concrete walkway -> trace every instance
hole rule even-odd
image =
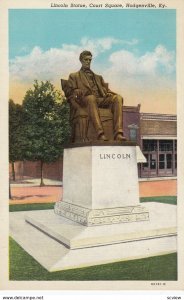
[[[62,182],[58,181],[50,180],[44,180],[46,185],[42,187],[38,186],[39,184],[39,179],[32,179],[13,184],[11,184],[11,188],[12,200],[9,200],[10,204],[17,204],[40,203],[48,203],[55,202],[61,199],[63,190],[62,186]],[[168,180],[164,180],[139,182],[140,197],[163,196],[175,196],[177,192],[177,181],[172,179]]]
[[[14,187],[30,187],[37,186],[37,188],[40,184],[40,178],[29,178],[27,179],[19,180],[14,183],[15,182],[11,182],[11,186]],[[62,181],[55,180],[49,179],[45,179],[44,177],[44,184],[47,186],[62,186]]]

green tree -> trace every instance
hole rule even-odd
[[[10,99],[9,102],[9,160],[12,166],[12,178],[14,182],[16,180],[14,164],[17,160],[18,161],[22,160],[23,154],[22,148],[23,142],[22,144],[23,134],[23,122],[24,124],[22,106],[18,104],[15,104],[13,100]]]
[[[68,140],[70,134],[69,119],[69,108],[66,100],[62,98],[61,93],[55,89],[53,85],[48,81],[45,82],[41,81],[42,82],[35,81],[32,89],[30,89],[27,91],[23,101],[23,110],[25,118],[24,131],[24,158],[31,161],[40,161],[40,167],[41,179],[40,186],[44,185],[43,180],[43,163],[49,163],[55,161],[59,158],[63,151],[63,147],[64,143]]]

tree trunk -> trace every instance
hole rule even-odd
[[[43,179],[43,166],[44,162],[42,160],[40,163],[40,169],[41,177],[40,186],[44,186],[45,185]]]
[[[15,181],[16,180],[15,175],[15,169],[14,162],[11,163],[12,167],[12,180]]]
[[[9,199],[12,199],[11,193],[11,189],[10,180],[9,181]]]

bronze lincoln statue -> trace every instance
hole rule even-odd
[[[127,139],[123,136],[122,108],[123,104],[123,100],[121,96],[113,92],[108,88],[108,84],[104,82],[103,77],[94,73],[90,68],[91,63],[92,59],[92,54],[88,51],[84,51],[80,54],[79,58],[82,66],[79,72],[73,73],[69,75],[68,84],[69,94],[69,101],[75,105],[75,103],[82,108],[86,109],[89,119],[92,123],[96,134],[97,140],[102,141],[107,141],[108,139],[105,134],[101,119],[100,120],[99,108],[108,108],[111,110],[113,117],[113,137],[115,141],[123,141]]]

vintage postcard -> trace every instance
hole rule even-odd
[[[1,223],[0,288],[8,290],[151,290],[184,290],[183,266],[184,258],[183,188],[184,184],[183,102],[184,32],[184,6],[181,0],[149,1],[102,0],[60,1],[43,0],[26,2],[21,0],[9,1],[2,0],[0,4],[1,100],[0,125],[1,135],[0,209]]]

